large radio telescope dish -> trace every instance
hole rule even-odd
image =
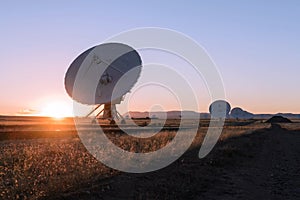
[[[226,101],[222,100],[219,100],[215,101],[210,105],[209,110],[210,113],[212,118],[227,118],[229,115],[231,108],[230,104]]]
[[[118,115],[115,109],[115,104],[119,104],[125,94],[129,92],[136,82],[141,72],[142,62],[138,52],[131,47],[127,45],[119,43],[105,43],[93,47],[85,51],[81,54],[72,62],[65,75],[65,88],[69,96],[76,101],[83,104],[92,105],[98,105],[88,116],[94,111],[102,105],[104,105],[104,112],[103,116],[113,120],[116,116],[118,119]],[[118,88],[116,88],[117,83],[122,77],[122,84],[118,84]]]

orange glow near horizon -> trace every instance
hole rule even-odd
[[[56,101],[58,102],[53,102],[47,103],[43,109],[42,110],[40,114],[40,115],[54,118],[55,119],[64,119],[62,118],[73,116],[72,109],[72,107],[64,102]]]

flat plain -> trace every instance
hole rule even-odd
[[[300,123],[296,121],[289,124],[274,124],[264,123],[264,120],[227,120],[220,138],[217,144],[211,153],[203,159],[198,159],[198,153],[207,131],[209,120],[191,120],[184,122],[186,126],[199,126],[196,136],[189,150],[176,161],[170,165],[157,171],[139,174],[119,172],[104,165],[92,156],[86,149],[79,138],[72,118],[57,119],[38,117],[11,117],[1,116],[0,124],[0,199],[145,199],[253,199],[257,198],[272,199],[295,199],[300,198],[300,174],[299,170],[300,162]],[[153,136],[145,139],[130,137],[117,128],[111,129],[106,122],[101,122],[102,127],[106,127],[105,134],[112,142],[126,151],[135,152],[151,152],[162,148],[174,138],[180,120],[167,120],[162,130]],[[135,130],[136,134],[147,134],[154,126],[162,124],[158,119],[153,126],[141,132]],[[150,121],[144,120],[135,120],[139,126],[146,126]],[[86,123],[86,132],[91,131],[91,125]],[[188,128],[185,134],[189,134]]]

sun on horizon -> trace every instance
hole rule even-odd
[[[72,107],[68,104],[64,102],[60,101],[55,101],[57,102],[50,102],[45,105],[42,109],[40,113],[41,116],[45,116],[50,117],[57,119],[62,119],[66,117],[71,117],[73,116]]]

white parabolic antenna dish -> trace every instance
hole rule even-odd
[[[211,117],[216,118],[224,118],[228,117],[230,112],[231,108],[230,104],[226,101],[222,100],[216,100],[218,101],[214,101],[211,105],[210,104],[209,111],[211,115]]]
[[[81,54],[72,62],[65,75],[65,88],[69,96],[79,103],[91,105],[108,104],[120,103],[122,97],[133,87],[141,73],[142,60],[136,50],[127,45],[119,43],[104,43],[87,50]],[[122,76],[122,87],[114,88]],[[75,81],[80,84],[74,84]],[[80,75],[78,73],[80,69]],[[129,76],[124,78],[123,76]],[[96,87],[96,90],[92,89]],[[74,89],[77,91],[74,93]],[[76,88],[73,87],[76,85]]]

